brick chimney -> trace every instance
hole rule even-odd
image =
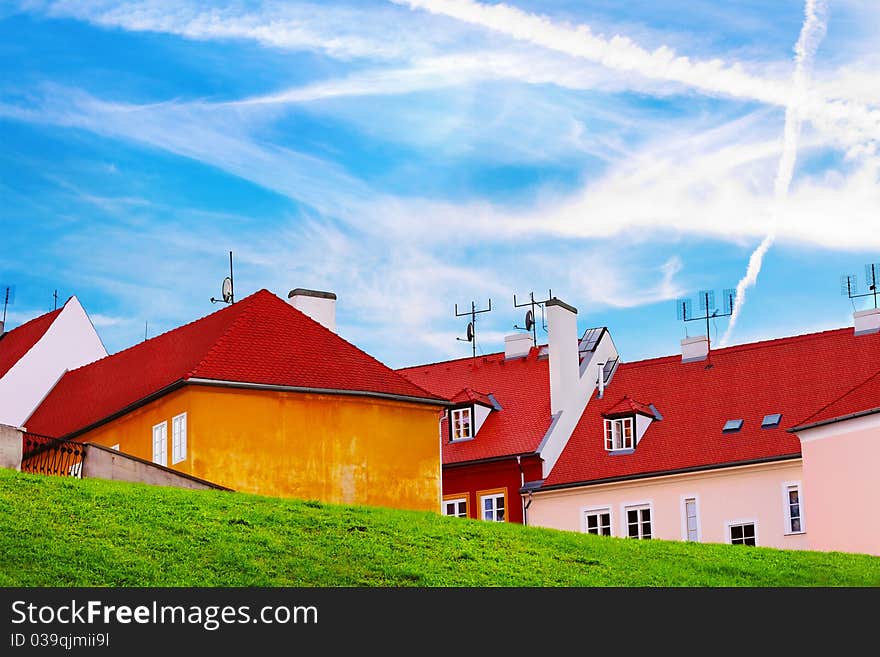
[[[505,336],[504,340],[505,346],[505,359],[508,359],[527,356],[533,344],[531,335],[526,333],[518,333]]]

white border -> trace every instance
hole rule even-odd
[[[625,502],[620,504],[621,510],[621,532],[619,536],[625,538],[629,538],[628,532],[627,515],[627,510],[646,507],[650,509],[651,523],[651,539],[657,538],[656,528],[657,530],[656,517],[652,500],[642,500],[644,501]],[[646,540],[641,538],[636,540]]]
[[[612,505],[596,505],[592,506],[585,506],[580,508],[581,526],[581,531],[584,533],[589,533],[587,530],[586,515],[589,513],[594,513],[606,511],[609,513],[610,519],[610,536],[614,536],[614,514]]]
[[[688,542],[687,516],[686,505],[686,500],[693,499],[695,504],[697,527],[697,542],[703,542],[702,533],[702,525],[700,511],[700,501],[698,493],[684,494],[680,496],[681,532],[681,537],[682,541]]]
[[[759,537],[759,527],[757,518],[748,518],[744,519],[740,519],[728,521],[725,522],[725,543],[732,544],[732,541],[730,533],[730,528],[737,525],[752,524],[754,525],[755,535],[755,547],[760,546]]]
[[[797,536],[806,533],[805,512],[803,501],[803,487],[801,481],[789,481],[781,483],[781,487],[783,499],[784,536]],[[801,531],[792,531],[791,527],[790,508],[788,498],[788,489],[791,487],[796,487],[798,491],[798,496],[800,511],[800,515]]]

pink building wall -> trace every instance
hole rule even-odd
[[[696,498],[700,542],[729,543],[728,523],[754,522],[756,526],[757,545],[789,549],[808,549],[809,533],[792,533],[787,531],[786,486],[802,483],[803,472],[800,458],[773,463],[720,469],[699,473],[684,474],[535,493],[528,511],[530,525],[585,532],[585,513],[586,509],[611,508],[612,536],[626,537],[626,506],[649,504],[651,509],[653,539],[684,540],[687,536],[684,515],[684,499]],[[812,532],[812,510],[801,485],[801,505],[804,528]]]
[[[802,444],[804,486],[807,492],[809,544],[810,549],[868,553],[880,556],[880,525],[875,518],[876,509],[880,503],[880,489],[877,484],[880,455],[880,413],[797,432]]]

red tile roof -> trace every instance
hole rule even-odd
[[[493,395],[503,410],[491,412],[474,439],[452,443],[448,442],[448,428],[443,421],[443,464],[450,464],[519,454],[534,453],[550,425],[549,367],[547,358],[538,358],[538,349],[533,348],[526,357],[506,360],[503,352],[488,355],[405,368],[398,371],[417,384],[443,397],[452,397],[466,387]]]
[[[745,461],[779,458],[800,453],[799,439],[785,430],[875,373],[880,359],[880,334],[854,336],[850,328],[735,346],[712,351],[712,368],[706,369],[706,362],[682,363],[679,355],[621,364],[601,401],[594,396],[545,483],[545,487],[723,465]],[[650,399],[662,413],[663,420],[652,422],[632,454],[612,455],[603,448],[603,416],[624,394],[636,399]],[[761,429],[762,416],[781,412],[783,420],[777,429]],[[724,434],[721,427],[730,419],[744,419],[741,431]]]
[[[209,315],[66,374],[26,422],[29,431],[44,435],[63,436],[80,431],[182,380],[204,379],[343,391],[356,391],[428,399],[437,398],[357,348],[267,290],[261,291]]]
[[[806,427],[825,424],[857,415],[880,411],[880,370],[872,376],[797,424],[801,427]]]
[[[492,401],[488,394],[478,392],[466,387],[462,389],[459,393],[450,398],[450,402],[457,404],[464,404],[468,402],[477,403],[492,408],[494,408]]]
[[[62,307],[33,319],[3,334],[0,338],[0,378],[5,375],[43,336],[63,309]]]
[[[632,399],[625,395],[619,402],[602,413],[603,417],[610,417],[627,414],[638,413],[652,418],[656,417],[649,404],[645,404]]]

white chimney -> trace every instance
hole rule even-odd
[[[505,359],[508,359],[527,356],[533,344],[531,335],[526,333],[518,333],[509,335],[504,337],[505,349]]]
[[[858,311],[854,313],[854,325],[855,327],[854,334],[858,336],[880,332],[880,308],[873,308],[866,310]]]
[[[336,327],[335,316],[336,294],[328,292],[298,288],[291,291],[288,296],[288,303],[325,327],[334,332]]]
[[[703,335],[682,339],[681,341],[682,353],[682,363],[706,360],[709,352],[709,345],[708,336]]]
[[[544,304],[547,315],[549,357],[551,414],[555,414],[566,408],[578,393],[580,376],[579,347],[579,338],[577,328],[577,309],[556,298],[552,298]]]

